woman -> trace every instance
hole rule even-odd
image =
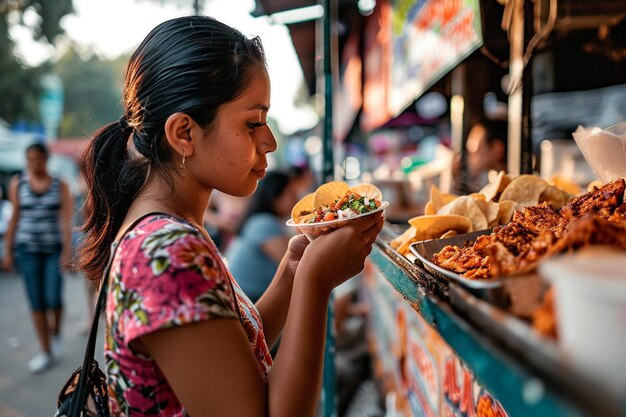
[[[251,301],[256,302],[267,288],[271,282],[279,263],[287,250],[289,240],[292,235],[286,229],[285,222],[289,219],[292,207],[298,200],[298,190],[297,185],[288,175],[278,172],[268,172],[265,178],[259,182],[258,188],[254,194],[243,220],[242,227],[235,241],[226,253],[226,258],[229,262],[231,273]]]
[[[31,371],[37,373],[44,371],[54,364],[61,354],[61,323],[63,307],[61,267],[70,268],[72,255],[71,226],[73,205],[68,186],[62,181],[49,175],[47,168],[48,152],[43,144],[33,144],[26,149],[26,174],[12,178],[9,184],[9,198],[14,208],[6,235],[3,263],[6,270],[10,270],[15,262],[23,276],[27,295],[32,313],[32,318],[39,342],[41,351],[27,363]]]
[[[157,25],[131,56],[125,75],[122,118],[98,131],[87,151],[84,172],[88,185],[86,204],[86,238],[81,263],[88,278],[98,281],[105,269],[112,242],[118,240],[109,278],[105,356],[108,373],[111,411],[115,415],[138,416],[314,416],[320,391],[327,303],[331,289],[360,271],[384,220],[377,214],[359,219],[310,243],[300,236],[291,240],[270,287],[256,305],[250,302],[233,279],[201,223],[213,189],[235,196],[251,195],[265,172],[267,154],[276,150],[276,142],[266,122],[270,99],[270,86],[260,39],[249,39],[232,28],[208,17],[183,17]],[[268,349],[282,332],[281,350],[273,365]]]

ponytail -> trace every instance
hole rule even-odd
[[[82,245],[79,266],[84,272],[87,279],[99,284],[110,254],[110,246],[119,230],[133,200],[137,195],[144,181],[147,168],[147,161],[138,161],[130,155],[127,149],[128,139],[133,130],[123,118],[118,122],[112,123],[98,130],[83,156],[83,163],[81,170],[87,185],[87,192],[83,210],[85,221],[82,228],[85,233],[85,238]]]

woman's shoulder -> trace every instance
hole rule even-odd
[[[218,251],[214,244],[192,225],[181,219],[165,214],[154,214],[144,218],[126,234],[118,246],[113,269],[132,282],[135,276],[163,276],[168,275],[181,277],[182,271],[185,271],[184,276],[192,278],[196,275],[209,280],[223,280],[225,275],[223,265]],[[144,284],[135,283],[130,286],[140,286]]]
[[[120,245],[120,249],[127,251],[140,250],[146,254],[159,256],[163,251],[184,251],[207,252],[214,251],[210,243],[199,230],[185,220],[163,213],[155,213],[146,216],[127,232]]]
[[[145,233],[151,233],[163,229],[183,231],[192,234],[201,235],[199,231],[190,223],[178,217],[166,213],[155,212],[146,215],[138,221],[136,225],[133,229],[135,231],[141,231]]]

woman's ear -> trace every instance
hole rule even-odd
[[[165,135],[169,144],[176,152],[182,156],[189,157],[193,155],[195,143],[192,140],[192,130],[197,130],[198,126],[196,122],[188,115],[180,111],[169,116],[165,124]]]

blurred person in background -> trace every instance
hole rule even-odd
[[[233,196],[220,192],[216,190],[213,194],[209,206],[205,212],[203,222],[212,239],[220,251],[225,252],[237,233],[243,220],[250,198],[249,196],[243,197]]]
[[[314,191],[316,182],[315,178],[313,173],[308,166],[292,166],[288,169],[287,173],[295,184],[295,186],[297,189],[298,199],[302,198],[308,194]]]
[[[5,237],[12,214],[13,210],[12,203],[6,198],[6,194],[3,188],[0,186],[0,254],[4,252],[4,247]]]
[[[28,365],[33,374],[44,371],[56,363],[62,353],[61,334],[62,304],[62,280],[61,269],[71,269],[72,255],[72,239],[71,224],[73,212],[73,204],[68,185],[59,179],[49,175],[47,170],[48,150],[43,144],[32,144],[26,150],[26,172],[11,179],[9,183],[9,198],[14,208],[7,231],[3,260],[3,265],[6,270],[12,269],[15,262],[24,279],[26,292],[32,311],[32,319],[42,351],[29,361]]]
[[[461,171],[461,162],[459,156],[455,158],[453,170],[457,187],[460,192],[475,192],[479,190],[488,183],[488,174],[490,170],[506,170],[507,158],[507,152],[508,128],[507,121],[503,120],[499,120],[481,119],[472,126],[468,133],[466,144],[466,162],[467,174],[464,178]]]
[[[268,172],[265,178],[260,181],[244,217],[239,233],[232,244],[226,252],[225,256],[229,263],[231,272],[240,286],[252,301],[256,302],[269,286],[281,260],[286,252],[289,240],[293,236],[287,229],[285,222],[291,217],[291,210],[298,200],[300,183],[291,176],[281,172]]]

